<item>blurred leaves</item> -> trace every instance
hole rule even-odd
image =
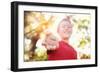
[[[34,36],[34,34],[36,34],[40,36],[41,33],[45,31],[43,30],[45,30],[51,26],[52,26],[53,23],[55,18],[53,17],[55,16],[51,16],[47,19],[46,19],[44,14],[41,12],[25,12],[25,14],[26,14],[24,18],[25,22],[24,25],[25,23],[25,31],[24,29],[25,33],[25,37],[26,36],[29,34],[31,35],[29,36]]]
[[[84,39],[81,39],[79,44],[78,47],[82,47],[80,48],[84,49],[84,47],[87,43],[88,42]]]
[[[75,28],[76,27],[75,29],[76,31],[75,35],[79,35],[76,37],[78,41],[75,42],[79,44],[73,44],[78,46],[75,47],[79,48],[77,50],[82,52],[81,56],[79,56],[79,59],[90,59],[91,55],[89,52],[91,47],[90,48],[91,40],[91,34],[90,29],[91,31],[90,24],[90,16],[84,16],[86,15],[78,17],[76,15],[73,19],[72,17],[72,20]],[[88,53],[87,54],[87,52],[88,52]]]
[[[89,54],[82,54],[80,57],[80,59],[90,59],[91,57],[91,55]]]
[[[82,18],[78,20],[74,19],[73,18],[73,22],[77,25],[78,30],[79,30],[83,29],[88,30],[88,24],[90,23],[89,20],[85,19],[82,19]]]
[[[47,50],[44,48],[36,48],[35,53],[34,60],[36,61],[40,61],[47,60]]]

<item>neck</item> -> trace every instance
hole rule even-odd
[[[68,43],[68,39],[64,39],[61,41],[65,41],[63,42]]]

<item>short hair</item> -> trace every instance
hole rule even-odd
[[[73,24],[71,22],[71,18],[70,20],[71,16],[66,16],[66,17],[62,19],[58,25],[57,32],[58,32],[61,22],[65,21],[71,23],[69,24]]]

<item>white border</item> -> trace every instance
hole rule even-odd
[[[19,44],[18,49],[18,68],[30,68],[43,67],[58,66],[63,66],[67,65],[65,66],[78,65],[82,65],[91,64],[95,64],[95,52],[94,48],[95,50],[95,44],[94,46],[95,42],[95,35],[94,37],[95,33],[95,27],[94,29],[95,25],[95,11],[91,9],[86,9],[68,8],[54,7],[40,6],[31,6],[19,5],[18,8],[18,22],[19,20],[18,25],[18,36],[19,34],[18,39],[19,37],[18,41],[19,39],[18,46]],[[92,39],[91,43],[92,51],[91,49],[92,57],[90,60],[70,60],[56,61],[49,61],[35,62],[37,61],[33,62],[24,62],[23,57],[24,53],[23,48],[24,47],[23,44],[24,37],[23,39],[24,35],[23,36],[24,32],[23,30],[24,30],[23,24],[24,26],[24,21],[23,16],[24,18],[24,13],[25,9],[27,11],[49,11],[53,12],[51,11],[58,12],[65,12],[80,13],[87,13],[91,14],[91,30],[92,28],[91,33],[91,39]]]

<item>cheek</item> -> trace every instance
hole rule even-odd
[[[71,35],[72,32],[72,28],[69,28],[68,31]]]
[[[64,33],[64,29],[59,29],[59,32],[57,33],[62,34]]]

